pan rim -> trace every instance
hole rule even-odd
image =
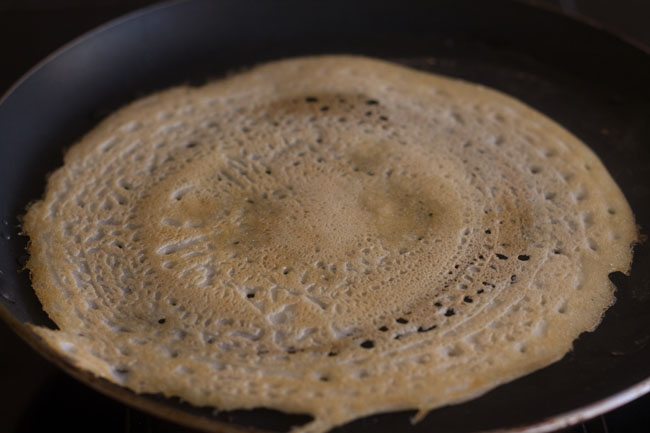
[[[56,354],[29,326],[29,322],[23,322],[15,318],[4,304],[0,302],[0,318],[16,334],[40,355],[72,377],[104,395],[163,419],[192,428],[208,432],[231,433],[240,433],[244,430],[253,433],[268,433],[268,431],[246,426],[241,426],[187,411],[180,407],[174,407],[173,400],[166,398],[160,401],[147,394],[138,394],[126,388],[95,376],[91,372],[79,369],[67,359]],[[539,421],[517,426],[477,431],[477,433],[545,433],[572,426],[618,408],[650,392],[650,369],[648,377],[630,386],[607,397],[562,413],[556,414]],[[87,31],[53,51],[29,69],[0,96],[0,107],[28,80],[51,62],[75,47],[109,30],[146,15],[162,10],[193,2],[195,0],[168,0],[159,3],[134,10]],[[564,17],[605,33],[642,52],[646,55],[650,55],[650,46],[585,16],[569,13],[551,5],[544,5],[535,0],[511,0],[530,8],[540,9]]]
[[[38,72],[49,63],[66,52],[77,46],[98,35],[128,22],[149,14],[155,11],[171,8],[183,3],[188,3],[193,0],[165,0],[163,2],[137,9],[110,20],[81,34],[53,51],[31,67],[22,75],[4,92],[0,96],[0,107],[11,97],[20,86]]]

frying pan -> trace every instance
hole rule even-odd
[[[26,238],[20,235],[20,217],[28,203],[42,195],[47,173],[62,164],[62,151],[107,114],[133,98],[179,83],[198,84],[222,74],[271,59],[319,53],[356,53],[385,58],[415,67],[488,85],[521,99],[566,127],[594,149],[625,193],[641,227],[650,227],[650,187],[646,175],[650,162],[650,54],[596,28],[552,12],[509,1],[438,1],[434,2],[356,1],[305,2],[300,0],[269,2],[242,0],[186,0],[146,9],[104,26],[61,49],[27,74],[0,102],[0,316],[35,349],[63,369],[98,390],[131,405],[188,426],[217,432],[283,431],[309,420],[308,415],[289,415],[265,409],[219,412],[155,395],[139,395],[78,370],[54,354],[25,326],[25,322],[54,327],[43,312],[24,271]],[[595,332],[582,335],[562,361],[491,391],[478,399],[433,411],[418,424],[410,425],[411,411],[370,416],[338,428],[335,432],[440,432],[465,433],[481,431],[544,432],[567,426],[614,408],[650,390],[650,256],[647,244],[637,245],[631,276],[610,275],[617,286],[617,300]]]

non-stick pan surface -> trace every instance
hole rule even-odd
[[[423,69],[482,83],[513,95],[550,116],[592,146],[628,197],[641,228],[650,227],[650,187],[647,174],[650,167],[650,56],[611,35],[568,18],[521,4],[495,0],[488,2],[460,1],[413,2],[357,1],[308,2],[297,0],[274,2],[239,0],[190,0],[148,9],[106,26],[70,44],[34,69],[0,101],[0,313],[31,345],[72,374],[103,392],[136,406],[188,425],[218,431],[240,431],[247,426],[269,431],[281,431],[310,419],[306,416],[287,415],[267,410],[241,411],[217,413],[158,396],[140,396],[79,371],[49,353],[23,324],[27,322],[51,326],[30,286],[28,275],[20,270],[24,264],[26,239],[19,235],[19,220],[27,204],[42,195],[47,173],[62,163],[62,151],[113,109],[137,97],[168,86],[183,83],[196,84],[229,71],[282,57],[324,53],[357,53],[385,58]],[[433,411],[417,425],[409,423],[410,411],[368,417],[335,430],[339,432],[471,432],[510,428],[520,431],[550,431],[618,406],[650,389],[650,255],[647,245],[638,245],[630,278],[614,273],[618,299],[596,331],[580,337],[571,353],[554,365],[500,387],[473,401]]]

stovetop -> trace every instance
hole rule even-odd
[[[130,408],[96,392],[66,375],[43,359],[9,330],[5,324],[0,323],[0,431],[10,433],[28,433],[48,431],[66,431],[89,430],[99,433],[144,433],[187,432],[191,431]],[[0,51],[2,58],[0,70],[0,95],[28,69],[55,49],[82,33],[131,10],[153,3],[151,0],[101,0],[90,3],[82,0],[39,0],[16,1],[0,0]],[[650,27],[646,24],[650,15],[650,3],[634,0],[616,2],[616,11],[610,11],[612,2],[597,0],[584,1],[574,0],[538,1],[538,3],[555,3],[571,13],[581,12],[601,21],[610,20],[605,24],[610,28],[625,29],[636,39],[650,45]],[[650,394],[603,416],[563,431],[563,433],[643,433],[650,431]]]

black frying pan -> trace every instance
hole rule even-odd
[[[283,431],[293,425],[309,421],[309,417],[262,410],[215,413],[160,396],[141,396],[77,370],[53,354],[23,325],[27,322],[51,326],[30,286],[28,275],[20,270],[24,264],[26,239],[19,235],[19,219],[28,203],[42,195],[47,172],[62,164],[62,151],[112,110],[142,94],[183,82],[199,83],[231,70],[282,57],[321,53],[358,53],[392,59],[412,66],[489,85],[517,97],[551,117],[589,144],[604,162],[630,202],[641,227],[650,227],[650,186],[645,172],[650,168],[650,55],[613,36],[558,14],[507,1],[447,1],[406,3],[398,1],[331,1],[319,4],[297,0],[275,2],[231,0],[188,0],[145,10],[110,24],[70,44],[31,71],[0,101],[0,315],[31,345],[69,373],[105,393],[134,406],[187,425],[215,431],[238,432],[252,426],[264,431]],[[468,432],[509,429],[520,432],[541,432],[560,428],[612,409],[650,390],[650,256],[647,244],[637,247],[631,277],[613,274],[618,300],[595,332],[579,337],[574,349],[561,362],[498,388],[473,401],[433,411],[414,427],[409,423],[410,411],[368,417],[335,430],[339,432]]]

